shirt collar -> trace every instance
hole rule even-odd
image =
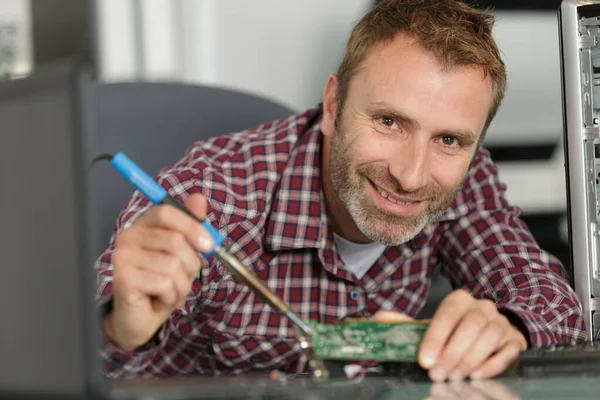
[[[264,240],[265,247],[269,250],[275,251],[308,248],[325,248],[333,238],[330,228],[330,221],[326,211],[325,200],[321,188],[320,172],[322,132],[321,133],[322,106],[318,105],[295,120],[298,138],[290,153],[288,161],[282,173],[278,189],[274,195],[270,213],[268,218]]]

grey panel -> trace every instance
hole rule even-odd
[[[80,264],[82,252],[78,219],[79,207],[77,185],[79,172],[76,166],[72,108],[73,94],[68,71],[60,68],[20,81],[3,83],[0,87],[0,170],[2,194],[0,198],[0,274],[0,393],[35,392],[74,394],[83,392],[85,384],[85,349],[83,344],[82,303]]]

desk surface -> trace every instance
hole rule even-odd
[[[530,399],[551,400],[596,399],[600,398],[600,377],[568,377],[562,378],[530,379],[508,378],[470,382],[462,382],[430,383],[420,382],[409,388],[409,384],[404,388],[400,387],[390,390],[379,398],[382,400],[402,399],[406,398],[417,399],[441,399],[448,400],[469,399],[475,400],[484,399],[505,400]]]
[[[123,396],[125,390],[133,398],[144,398],[151,394],[155,398],[189,398],[189,393],[193,399],[267,399],[290,400],[302,399],[321,400],[337,399],[348,400],[355,399],[378,400],[409,399],[435,399],[454,400],[463,399],[476,400],[485,399],[506,400],[529,399],[551,400],[594,399],[600,398],[600,376],[529,379],[514,377],[505,377],[486,381],[434,383],[401,378],[368,378],[361,381],[350,381],[339,379],[316,383],[309,379],[296,378],[283,382],[274,382],[259,376],[247,376],[234,378],[199,378],[182,380],[175,379],[157,386],[147,382],[120,382],[119,397]]]
[[[368,378],[361,381],[351,381],[339,379],[316,383],[310,379],[293,379],[286,382],[274,382],[261,375],[255,376],[210,378],[203,377],[189,378],[177,378],[155,381],[129,381],[113,382],[110,399],[120,400],[140,400],[144,399],[187,400],[217,399],[238,400],[244,399],[261,400],[331,400],[384,400],[407,399],[448,400],[484,400],[488,399],[501,400],[557,400],[600,399],[600,376],[529,379],[514,377],[507,377],[481,381],[435,383],[393,378]],[[38,400],[80,400],[79,397],[68,397],[52,395],[26,395],[14,396],[4,393],[1,399]]]

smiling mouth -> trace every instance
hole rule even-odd
[[[421,201],[402,201],[398,199],[395,198],[387,192],[382,188],[376,185],[375,183],[371,182],[371,183],[375,188],[381,196],[394,203],[401,205],[411,205],[419,202]]]

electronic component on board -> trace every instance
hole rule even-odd
[[[323,360],[363,360],[383,362],[416,362],[418,349],[426,330],[429,325],[429,320],[395,322],[389,322],[366,319],[347,319],[331,324],[321,324],[314,321],[307,321],[313,332],[312,341],[313,347],[318,357]]]

